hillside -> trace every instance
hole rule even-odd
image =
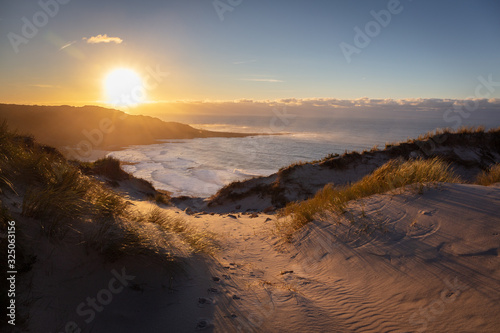
[[[11,316],[1,316],[0,332],[76,332],[79,326],[85,333],[108,319],[119,320],[114,314],[119,311],[144,309],[143,318],[167,300],[175,285],[183,283],[185,274],[192,272],[191,261],[197,261],[196,269],[203,269],[199,253],[209,253],[216,246],[210,234],[199,233],[178,216],[159,207],[166,207],[168,197],[154,189],[150,183],[121,171],[117,160],[103,159],[93,163],[66,160],[56,149],[38,143],[31,138],[11,133],[4,124],[0,124],[0,244],[3,260],[0,266],[3,272],[9,271],[15,281],[0,280],[0,302],[5,309],[15,300]],[[101,290],[107,294],[101,303],[108,311],[94,322],[95,311],[78,309],[79,304]],[[151,199],[154,208],[141,210],[140,203]],[[164,315],[166,321],[175,321],[176,312]],[[109,305],[113,297],[121,299]],[[140,331],[137,327],[127,327],[132,331]],[[144,290],[144,284],[155,290]],[[202,309],[190,313],[204,313]],[[7,248],[9,252],[9,262],[7,263]]]
[[[34,136],[38,142],[58,148],[66,155],[87,156],[93,150],[115,150],[130,145],[155,144],[158,140],[173,139],[183,139],[217,137],[241,137],[254,135],[250,133],[242,134],[238,133],[216,132],[196,129],[188,125],[175,122],[165,122],[157,118],[140,115],[130,115],[118,110],[94,106],[75,107],[71,106],[37,106],[0,104],[0,121],[5,120],[11,129],[17,130],[20,134],[29,134]]]

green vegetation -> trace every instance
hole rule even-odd
[[[426,183],[441,182],[458,182],[459,178],[451,172],[448,164],[437,158],[425,160],[419,159],[407,161],[396,159],[390,161],[352,185],[335,187],[329,183],[311,199],[289,204],[279,212],[276,226],[278,233],[289,239],[295,231],[314,219],[316,214],[330,210],[340,213],[344,213],[348,203],[352,200],[360,199],[375,194],[382,193],[413,184],[418,184],[420,192]]]
[[[476,183],[482,185],[487,186],[496,183],[500,182],[500,164],[494,164],[489,170],[485,171],[482,172],[477,178]]]

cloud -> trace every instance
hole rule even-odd
[[[123,41],[121,38],[117,37],[110,37],[106,34],[103,35],[99,34],[99,35],[88,38],[84,37],[83,40],[85,40],[90,44],[104,43],[108,43],[112,42],[118,44],[122,43]]]
[[[236,102],[240,105],[244,104],[255,107],[259,106],[266,107],[289,107],[300,112],[301,110],[309,113],[326,114],[330,112],[346,112],[359,111],[368,113],[373,111],[377,114],[381,112],[445,112],[450,109],[454,110],[466,106],[470,108],[472,106],[478,110],[496,110],[500,111],[500,99],[496,98],[486,99],[473,98],[467,99],[441,99],[437,98],[397,99],[373,99],[365,97],[364,98],[352,99],[320,98],[294,98],[271,100],[259,100],[245,99],[234,101],[226,101],[216,102],[220,104],[234,105]],[[212,101],[206,104],[216,103]]]
[[[369,113],[373,111],[376,115],[380,112],[445,112],[450,109],[454,110],[465,107],[480,110],[498,110],[500,113],[500,98],[480,99],[481,98],[458,99],[421,98],[411,99],[373,99],[365,97],[356,99],[316,98],[292,98],[269,100],[239,99],[237,100],[223,100],[219,101],[211,100],[200,101],[186,100],[165,103],[178,103],[188,105],[201,105],[210,106],[220,111],[222,106],[227,106],[228,112],[237,105],[249,107],[250,113],[259,108],[288,107],[298,110],[303,110],[309,113],[328,114],[328,112],[350,112],[359,111]]]
[[[236,115],[264,116],[270,119],[275,116],[274,110],[281,111],[285,110],[288,114],[307,117],[358,117],[390,119],[394,117],[402,117],[406,119],[413,119],[413,117],[429,117],[435,120],[437,125],[446,127],[451,125],[448,120],[475,112],[500,112],[500,98],[482,99],[439,99],[435,98],[399,99],[375,99],[367,98],[351,99],[319,98],[292,98],[260,100],[256,99],[220,100],[199,100],[159,101],[144,113],[162,115],[167,110],[172,113],[198,115]],[[149,106],[141,105],[142,109]]]
[[[76,43],[76,41],[72,41],[68,43],[67,43],[61,47],[60,47],[59,51],[64,49]]]
[[[278,83],[283,82],[285,81],[274,79],[239,79],[243,81],[261,82]]]

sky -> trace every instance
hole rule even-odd
[[[141,102],[265,100],[294,99],[317,99],[354,100],[363,98],[396,100],[485,98],[496,102],[500,95],[500,1],[424,0],[373,0],[369,1],[333,0],[148,0],[141,1],[107,0],[46,0],[34,1],[0,0],[0,102],[23,104],[107,105],[111,103],[106,86],[107,75],[117,68],[126,68],[141,77],[142,87],[137,92]],[[479,96],[476,88],[482,82],[480,78],[490,82]],[[118,86],[120,78],[107,83]]]

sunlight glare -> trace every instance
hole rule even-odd
[[[104,79],[104,89],[108,103],[118,106],[129,106],[143,103],[146,99],[146,94],[141,77],[133,70],[126,68],[118,68],[110,72]]]

